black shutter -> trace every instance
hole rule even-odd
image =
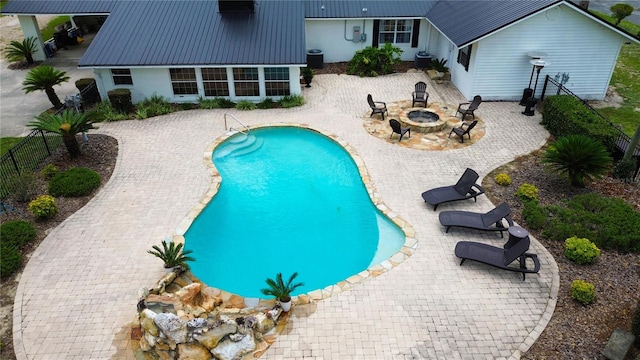
[[[374,20],[373,25],[373,32],[372,47],[373,47],[377,48],[379,45],[379,34],[380,20]]]
[[[413,23],[412,36],[412,41],[411,46],[412,48],[416,48],[418,45],[419,32],[420,24],[420,20],[418,19],[414,19]]]

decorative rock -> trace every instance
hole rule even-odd
[[[194,344],[178,344],[178,360],[207,360],[212,358],[212,356],[208,349],[201,345],[196,343]]]
[[[269,318],[266,314],[259,314],[257,315],[256,316],[256,330],[261,333],[265,333],[269,331],[275,327],[275,323],[273,319]]]
[[[197,305],[197,298],[201,291],[201,283],[193,283],[184,287],[175,293],[182,303],[186,305]]]
[[[168,313],[163,313],[155,315],[154,322],[160,331],[169,339],[177,344],[185,342],[187,337],[187,327],[185,322],[181,318],[174,314]]]
[[[231,360],[242,359],[246,355],[254,351],[256,347],[255,341],[251,335],[247,334],[239,341],[235,342],[228,339],[220,343],[216,348],[211,350],[211,352],[217,359],[222,360]]]
[[[140,326],[144,329],[145,333],[149,333],[154,336],[159,336],[159,331],[154,321],[155,316],[156,318],[156,313],[148,309],[144,309],[140,314]]]
[[[220,340],[229,335],[237,332],[237,325],[233,322],[222,321],[221,323],[202,334],[194,334],[193,338],[203,345],[210,349],[217,347]]]
[[[158,338],[156,337],[155,337],[149,333],[144,333],[144,334],[141,340],[145,339],[144,340],[144,341],[148,347],[156,347]],[[141,348],[142,346],[142,341],[141,343]]]
[[[188,330],[194,331],[196,330],[207,326],[207,319],[198,318],[187,321],[187,326]]]

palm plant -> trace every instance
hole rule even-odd
[[[608,171],[612,163],[612,159],[606,150],[605,146],[599,142],[583,135],[567,135],[569,136],[559,138],[556,142],[551,144],[549,148],[543,156],[542,162],[547,168],[553,172],[566,174],[572,186],[581,187],[585,187],[585,180],[599,179]]]
[[[75,134],[86,132],[91,129],[95,129],[93,123],[95,115],[93,112],[79,113],[75,113],[70,110],[66,110],[61,114],[51,114],[45,113],[35,118],[35,120],[26,125],[32,128],[62,135],[63,141],[71,157],[74,158],[80,155],[80,147]]]
[[[30,37],[26,38],[21,42],[15,40],[11,41],[8,47],[4,49],[5,53],[5,57],[10,61],[19,61],[25,58],[28,64],[34,64],[33,53],[38,51],[36,44],[36,37]]]
[[[302,282],[293,284],[293,280],[297,277],[298,273],[294,272],[286,283],[283,280],[281,273],[277,273],[275,281],[270,278],[266,279],[266,282],[269,287],[261,290],[264,295],[273,296],[280,300],[282,302],[287,302],[291,300],[290,294],[297,288],[305,285]]]
[[[70,79],[66,74],[66,72],[55,69],[50,66],[40,66],[33,69],[27,74],[23,83],[23,89],[27,94],[38,90],[46,93],[53,106],[57,109],[62,107],[62,104],[55,91],[52,86],[63,84],[61,83],[66,82]]]
[[[164,268],[173,268],[180,265],[185,270],[189,269],[187,261],[195,261],[195,258],[188,256],[188,254],[192,253],[192,250],[183,250],[183,244],[170,241],[162,241],[162,250],[158,245],[154,245],[152,250],[148,250],[147,252],[161,259],[164,263]]]

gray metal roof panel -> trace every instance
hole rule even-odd
[[[479,38],[525,17],[562,1],[563,0],[530,0],[522,1],[504,0],[500,1],[484,0],[477,0],[455,1],[442,0],[437,2],[427,14],[427,19],[459,47],[470,43]]]
[[[160,66],[215,65],[246,65],[269,64],[273,65],[302,64],[306,62],[304,10],[302,2],[282,1],[260,1],[256,3],[255,12],[250,14],[219,14],[217,1],[176,0],[172,1],[149,0],[120,2],[106,21],[78,65],[87,67],[100,66]]]
[[[370,18],[393,17],[424,17],[429,9],[435,4],[437,0],[411,0],[407,1],[383,0],[305,0],[305,18]]]
[[[10,0],[2,10],[2,14],[14,14],[18,15],[23,14],[27,15],[48,14],[103,14],[108,13],[113,9],[117,2],[117,0],[29,0]]]

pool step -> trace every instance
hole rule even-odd
[[[249,135],[242,134],[227,140],[229,143],[225,148],[215,152],[214,157],[215,159],[219,159],[228,156],[238,156],[250,153],[258,149],[262,146],[263,142],[263,138],[257,139],[254,135],[248,134]]]

